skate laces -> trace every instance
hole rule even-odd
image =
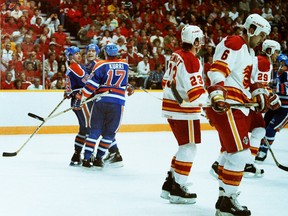
[[[181,188],[184,192],[191,193],[189,191],[189,187],[192,186],[193,183],[192,182],[188,182],[186,183],[182,185],[181,184]]]
[[[244,210],[243,206],[238,202],[237,198],[240,194],[242,192],[238,192],[236,193],[231,195],[231,201],[235,207],[236,207],[240,210]]]

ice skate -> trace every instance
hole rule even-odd
[[[192,204],[196,203],[196,199],[197,197],[196,193],[190,193],[189,194],[188,189],[186,186],[182,186],[177,183],[174,180],[172,186],[170,193],[170,203],[177,204]]]
[[[71,161],[69,165],[72,166],[80,166],[82,163],[81,156],[81,152],[79,152],[75,151],[71,159]]]
[[[104,160],[105,165],[109,165],[107,166],[112,167],[116,168],[119,167],[123,167],[123,160],[121,155],[119,151],[113,153],[109,152],[107,156]]]
[[[239,195],[239,193],[235,193],[237,194],[233,194],[230,196],[223,196],[221,203],[219,207],[219,210],[216,210],[216,216],[250,216],[251,214],[250,210],[245,206],[240,205],[237,199],[237,198]]]
[[[267,157],[267,153],[265,152],[259,151],[257,154],[256,158],[255,156],[255,162],[263,162]]]
[[[211,175],[217,179],[218,179],[218,165],[219,165],[218,161],[215,161],[211,166],[211,168],[209,172]]]
[[[84,159],[82,163],[82,166],[86,168],[91,168],[92,166],[91,162],[89,161],[91,160],[86,160]]]
[[[265,143],[261,143],[261,144],[256,157],[255,158],[255,162],[263,162],[267,157],[268,147]]]
[[[97,156],[93,162],[93,166],[98,169],[102,169],[104,167],[104,163],[102,159],[103,158],[97,158]]]
[[[262,169],[257,168],[254,164],[246,164],[244,170],[244,177],[248,178],[259,177],[263,177],[264,175],[264,170]]]
[[[161,198],[169,200],[170,198],[170,192],[172,188],[173,180],[172,172],[170,171],[167,172],[167,176],[165,180],[165,181],[162,186],[162,191],[160,195]]]

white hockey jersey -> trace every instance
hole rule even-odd
[[[162,84],[164,88],[163,96],[162,111],[163,116],[170,119],[187,120],[198,119],[200,118],[201,108],[199,107],[194,108],[180,107],[175,99],[170,87],[171,83],[174,82],[177,90],[182,98],[186,101],[194,102],[200,100],[203,96],[206,103],[207,96],[203,94],[205,93],[204,82],[202,77],[202,73],[203,67],[201,63],[197,57],[190,52],[186,52],[182,50],[177,50],[172,54],[168,63],[167,69],[163,78]]]
[[[213,63],[210,69],[207,74],[212,86],[223,81],[224,86],[228,93],[227,96],[227,103],[247,103],[252,102],[250,90],[251,82],[252,70],[252,66],[255,61],[255,53],[253,49],[247,46],[244,40],[241,36],[228,36],[221,41],[217,46],[213,58]],[[242,110],[247,116],[250,110],[246,108],[237,108]]]

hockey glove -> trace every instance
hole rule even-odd
[[[279,107],[280,109],[281,103],[280,99],[278,95],[273,93],[270,93],[269,96],[269,100],[270,106],[268,107],[272,110],[277,110]]]
[[[72,94],[66,91],[64,91],[64,93],[63,97],[66,99],[70,99],[72,95],[70,95]]]
[[[134,88],[131,84],[127,84],[126,91],[127,89],[128,95],[128,96],[132,96],[130,95],[134,94]]]
[[[207,92],[208,90],[210,100],[211,102],[211,106],[214,111],[217,112],[221,113],[222,112],[226,112],[230,107],[230,105],[226,102],[227,92],[225,88],[219,85],[216,85],[208,87]]]
[[[76,110],[81,110],[82,97],[82,93],[80,92],[76,94],[75,97],[74,101],[73,102],[73,109]]]
[[[259,104],[259,106],[255,108],[257,113],[258,112],[265,113],[269,108],[270,103],[269,102],[269,94],[267,90],[265,89],[263,84],[259,83],[255,83],[250,86],[250,90],[252,97],[253,100]]]

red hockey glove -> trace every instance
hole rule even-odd
[[[211,106],[214,111],[217,112],[221,113],[222,112],[226,112],[230,107],[230,106],[226,101],[227,94],[227,90],[223,87],[219,85],[216,85],[208,87],[207,92],[208,90],[210,100],[211,102]]]
[[[134,94],[134,88],[131,84],[127,84],[127,88],[126,89],[128,93],[128,96],[132,96],[130,95]]]
[[[73,109],[76,110],[80,110],[81,109],[82,97],[82,93],[80,92],[76,94],[75,97],[75,98],[73,102]]]
[[[268,111],[270,103],[269,102],[269,95],[267,90],[265,89],[263,84],[259,83],[255,83],[250,86],[250,91],[252,95],[252,99],[259,104],[259,106],[255,108],[257,113],[258,112],[264,113]]]
[[[275,110],[279,108],[280,108],[281,104],[281,103],[280,99],[278,95],[273,93],[270,93],[269,96],[269,100],[270,106],[268,107],[272,110]]]

